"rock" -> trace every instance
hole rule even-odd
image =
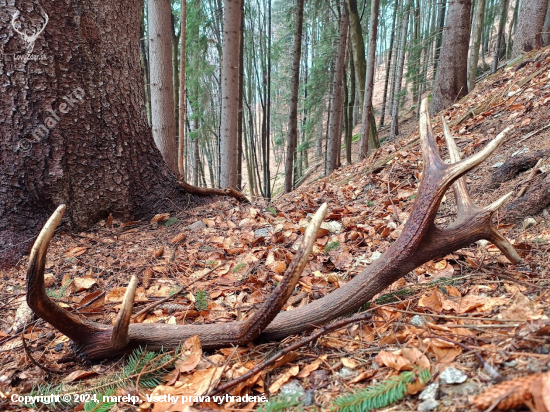
[[[524,227],[524,228],[528,228],[536,225],[537,223],[537,221],[533,218],[526,218],[523,223]]]
[[[201,230],[207,227],[205,223],[201,220],[202,221],[198,221],[186,227],[188,228],[185,228],[192,231],[196,231]]]
[[[513,368],[517,366],[518,364],[519,363],[515,360],[511,360],[513,361],[504,362],[504,364],[506,367]],[[550,366],[549,364],[548,366]]]
[[[20,305],[15,314],[15,319],[10,332],[15,335],[21,332],[25,326],[32,321],[34,314],[32,310],[27,304],[26,300],[22,300]]]
[[[467,377],[464,373],[457,369],[453,367],[448,367],[441,373],[439,379],[442,384],[453,384],[462,383],[466,381]]]
[[[411,324],[415,325],[413,326],[418,326],[420,327],[424,325],[425,324],[425,320],[422,316],[418,315],[414,315],[411,319]]]
[[[431,399],[429,399],[419,404],[417,408],[418,411],[423,411],[423,412],[432,410],[436,409],[439,405],[439,402],[435,400]]]
[[[479,246],[484,247],[490,242],[486,241],[488,240],[482,239],[476,242]]]
[[[342,367],[338,373],[337,371],[338,376],[339,376],[344,379],[350,378],[356,376],[358,373],[346,367]]]
[[[511,155],[513,157],[519,155],[524,154],[530,151],[529,150],[527,147],[525,147],[515,152]]]
[[[301,401],[301,405],[307,407],[313,405],[314,401],[314,392],[315,391],[309,390],[302,396]]]
[[[419,399],[424,400],[434,400],[436,399],[439,388],[439,384],[438,382],[434,382],[429,385],[420,393],[419,398]]]
[[[292,380],[280,387],[280,394],[284,396],[293,397],[299,397],[305,394],[305,390],[301,384],[296,380]]]
[[[503,161],[499,161],[492,165],[492,168],[497,168],[501,167],[504,163]]]
[[[270,229],[272,229],[272,227],[263,227],[265,228],[261,228],[254,231],[254,237],[257,239],[263,237],[265,237],[269,235]]]

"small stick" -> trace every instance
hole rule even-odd
[[[548,128],[550,128],[550,122],[549,124],[539,129],[529,133],[519,140],[517,143],[521,143],[533,136],[547,129]]]
[[[24,335],[26,328],[26,326],[21,333],[21,336],[23,347],[27,356],[32,363],[44,371],[48,373],[61,374],[65,374],[65,372],[59,371],[52,369],[49,368],[41,364],[33,358],[27,345],[26,342]]]
[[[173,298],[185,290],[190,286],[199,281],[203,279],[217,269],[224,266],[229,262],[224,262],[226,263],[221,264],[210,270],[196,279],[190,282],[186,285],[179,288],[175,293],[150,304],[131,317],[134,319],[138,317],[148,313],[148,312],[156,307],[161,304]]]
[[[224,392],[255,375],[267,367],[275,363],[278,359],[286,354],[299,348],[317,339],[325,334],[344,327],[351,323],[367,320],[372,316],[370,312],[378,307],[370,309],[366,312],[349,318],[338,321],[330,325],[325,326],[309,336],[281,350],[267,360],[257,365],[248,372],[243,375],[224,384],[219,386],[210,393],[209,396],[213,396],[221,392]]]
[[[516,196],[516,198],[518,198],[522,197],[527,189],[527,181],[528,181],[533,178],[540,169],[538,168],[541,166],[543,158],[540,158],[534,167],[531,171],[527,179],[527,180]]]

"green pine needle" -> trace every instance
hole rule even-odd
[[[385,407],[394,403],[404,398],[407,394],[407,385],[412,382],[416,375],[415,371],[407,371],[381,382],[374,386],[370,386],[364,389],[358,390],[350,394],[335,399],[334,403],[338,411],[345,412],[367,412],[373,409],[377,409]],[[428,368],[416,371],[421,382],[426,384],[431,378],[431,374]]]

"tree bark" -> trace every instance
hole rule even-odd
[[[442,0],[439,4],[437,23],[438,31],[436,37],[435,43],[434,62],[434,73],[437,73],[438,64],[440,59],[440,55],[442,42],[443,33],[445,22],[446,12],[447,0]]]
[[[371,0],[371,7],[369,43],[367,65],[366,84],[363,107],[361,134],[360,159],[364,159],[380,144],[375,141],[374,136],[371,132],[371,120],[374,116],[372,103],[374,84],[374,80],[375,58],[377,37],[379,6],[381,0]]]
[[[439,63],[435,81],[431,106],[431,113],[436,113],[449,106],[468,93],[467,74],[467,66],[470,31],[470,22],[471,0],[450,0],[446,26],[444,29]]]
[[[512,52],[512,57],[531,51],[542,47],[542,34],[546,13],[548,6],[548,0],[525,0],[521,2],[515,35]]]
[[[153,138],[164,159],[173,173],[178,173],[176,133],[174,99],[173,91],[172,38],[172,17],[170,0],[149,0],[148,4],[149,50],[151,105],[151,113]]]
[[[172,210],[182,192],[176,186],[176,181],[155,145],[146,119],[139,47],[141,4],[127,0],[113,3],[93,0],[83,3],[50,2],[46,10],[49,20],[45,30],[35,41],[33,54],[43,56],[43,62],[11,60],[7,53],[21,54],[25,51],[19,35],[10,30],[10,13],[0,13],[0,44],[6,54],[0,61],[0,91],[2,98],[0,109],[0,191],[0,265],[12,263],[25,252],[47,218],[60,203],[68,204],[64,222],[74,229],[84,230],[111,213],[117,218],[126,220],[147,217],[155,213]],[[168,92],[168,100],[173,101],[172,95]]]
[[[475,88],[475,83],[477,75],[477,69],[479,57],[479,53],[485,10],[485,0],[478,0],[476,4],[473,28],[473,38],[469,61],[468,76],[468,90],[471,91]]]
[[[220,151],[220,184],[221,188],[231,187],[236,188],[238,184],[238,119],[239,97],[239,60],[241,21],[242,16],[241,7],[242,0],[224,0],[223,30],[224,34],[222,54],[221,82],[222,94],[221,118],[220,129],[221,134]]]
[[[357,5],[357,0],[346,0],[346,6],[348,14],[351,45],[355,69],[356,83],[358,90],[358,94],[360,97],[358,104],[362,105],[362,101],[365,91],[366,77],[366,70],[365,47],[363,35]]]
[[[289,114],[287,145],[287,153],[285,167],[285,192],[288,193],[293,190],[293,173],[295,156],[297,141],[297,113],[298,99],[301,55],[303,19],[304,0],[296,0],[296,26],[294,36],[294,44],[293,59],[291,73],[291,84],[290,88],[291,92]]]
[[[399,50],[396,72],[393,88],[394,89],[391,115],[392,119],[390,131],[390,139],[392,139],[399,134],[398,127],[398,115],[400,99],[401,86],[404,67],[406,43],[407,39],[408,25],[410,10],[410,1],[407,5],[403,16]]]
[[[179,94],[179,130],[178,153],[178,170],[181,177],[185,176],[184,153],[185,131],[185,111],[186,107],[185,94],[185,89],[186,85],[185,81],[186,61],[186,28],[187,6],[187,0],[181,0],[180,29],[180,41],[181,45],[180,60],[180,79],[179,83],[180,87]],[[198,179],[194,176],[194,185],[198,185]],[[196,166],[193,171],[196,175]]]
[[[346,60],[346,52],[349,20],[346,12],[342,12],[340,23],[340,30],[338,48],[336,60],[333,84],[332,103],[331,102],[332,113],[330,118],[329,135],[327,145],[327,157],[325,171],[327,175],[331,174],[336,168],[338,164],[338,155],[341,144],[342,126],[343,92],[343,83],[344,71]]]
[[[395,31],[397,16],[398,11],[399,1],[395,1],[394,11],[392,19],[392,26],[390,36],[390,41],[388,49],[388,55],[384,87],[383,97],[381,110],[379,127],[383,127],[384,123],[387,101],[389,80],[390,76],[390,71],[393,53],[394,40],[395,36]]]

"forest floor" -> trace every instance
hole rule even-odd
[[[483,392],[501,377],[519,385],[515,378],[550,370],[550,344],[527,327],[542,324],[550,318],[549,268],[550,216],[542,203],[538,212],[519,216],[505,210],[497,216],[500,228],[520,252],[525,262],[513,266],[490,243],[479,242],[415,269],[374,299],[369,320],[345,326],[283,356],[279,361],[226,393],[235,396],[268,394],[270,402],[183,403],[182,395],[205,394],[219,383],[238,377],[276,352],[304,338],[298,335],[279,342],[204,352],[195,340],[188,341],[184,354],[167,368],[158,370],[156,380],[149,375],[151,355],[137,354],[137,358],[88,364],[74,357],[67,338],[39,319],[33,321],[21,305],[25,298],[26,257],[15,267],[0,274],[0,410],[25,410],[25,406],[12,401],[12,395],[27,394],[39,384],[38,392],[130,395],[140,397],[138,407],[129,402],[101,405],[79,402],[74,406],[55,406],[55,410],[152,410],[253,410],[260,406],[272,412],[294,404],[289,410],[331,410],[336,399],[357,389],[369,387],[394,394],[400,390],[386,380],[418,368],[430,369],[432,377],[429,388],[419,394],[424,385],[405,385],[405,394],[385,411],[435,410],[452,412],[475,410],[468,397]],[[172,298],[134,321],[172,324],[226,322],[245,318],[259,306],[289,264],[309,214],[325,201],[329,208],[323,236],[318,238],[301,280],[284,310],[291,310],[319,298],[346,283],[390,247],[398,237],[414,202],[421,172],[421,157],[415,116],[402,127],[402,139],[388,143],[363,162],[343,167],[328,177],[317,178],[271,204],[239,204],[233,199],[217,198],[205,206],[170,215],[159,214],[150,222],[103,221],[89,231],[77,234],[61,232],[51,241],[46,266],[46,283],[50,296],[67,307],[98,322],[113,323],[131,274],[140,276],[134,311],[173,294]],[[531,167],[497,184],[494,177],[503,161],[550,148],[550,101],[550,51],[544,50],[525,57],[526,65],[508,67],[478,84],[474,92],[444,112],[464,156],[475,152],[511,123],[515,127],[502,145],[479,167],[466,176],[474,202],[483,206],[512,190],[515,195],[526,185],[526,196],[547,184],[550,165],[547,152],[539,166],[542,173],[528,180]],[[453,196],[448,194],[442,203],[436,223],[443,226],[456,215]],[[147,393],[179,395],[176,404],[147,401]],[[488,395],[488,399],[511,400],[508,388]],[[434,119],[434,132],[442,145],[441,121]],[[545,380],[530,392],[535,399],[544,390]],[[141,370],[140,382],[151,387],[137,386],[135,380]],[[29,347],[24,350],[21,331]],[[105,388],[106,381],[117,387]]]

